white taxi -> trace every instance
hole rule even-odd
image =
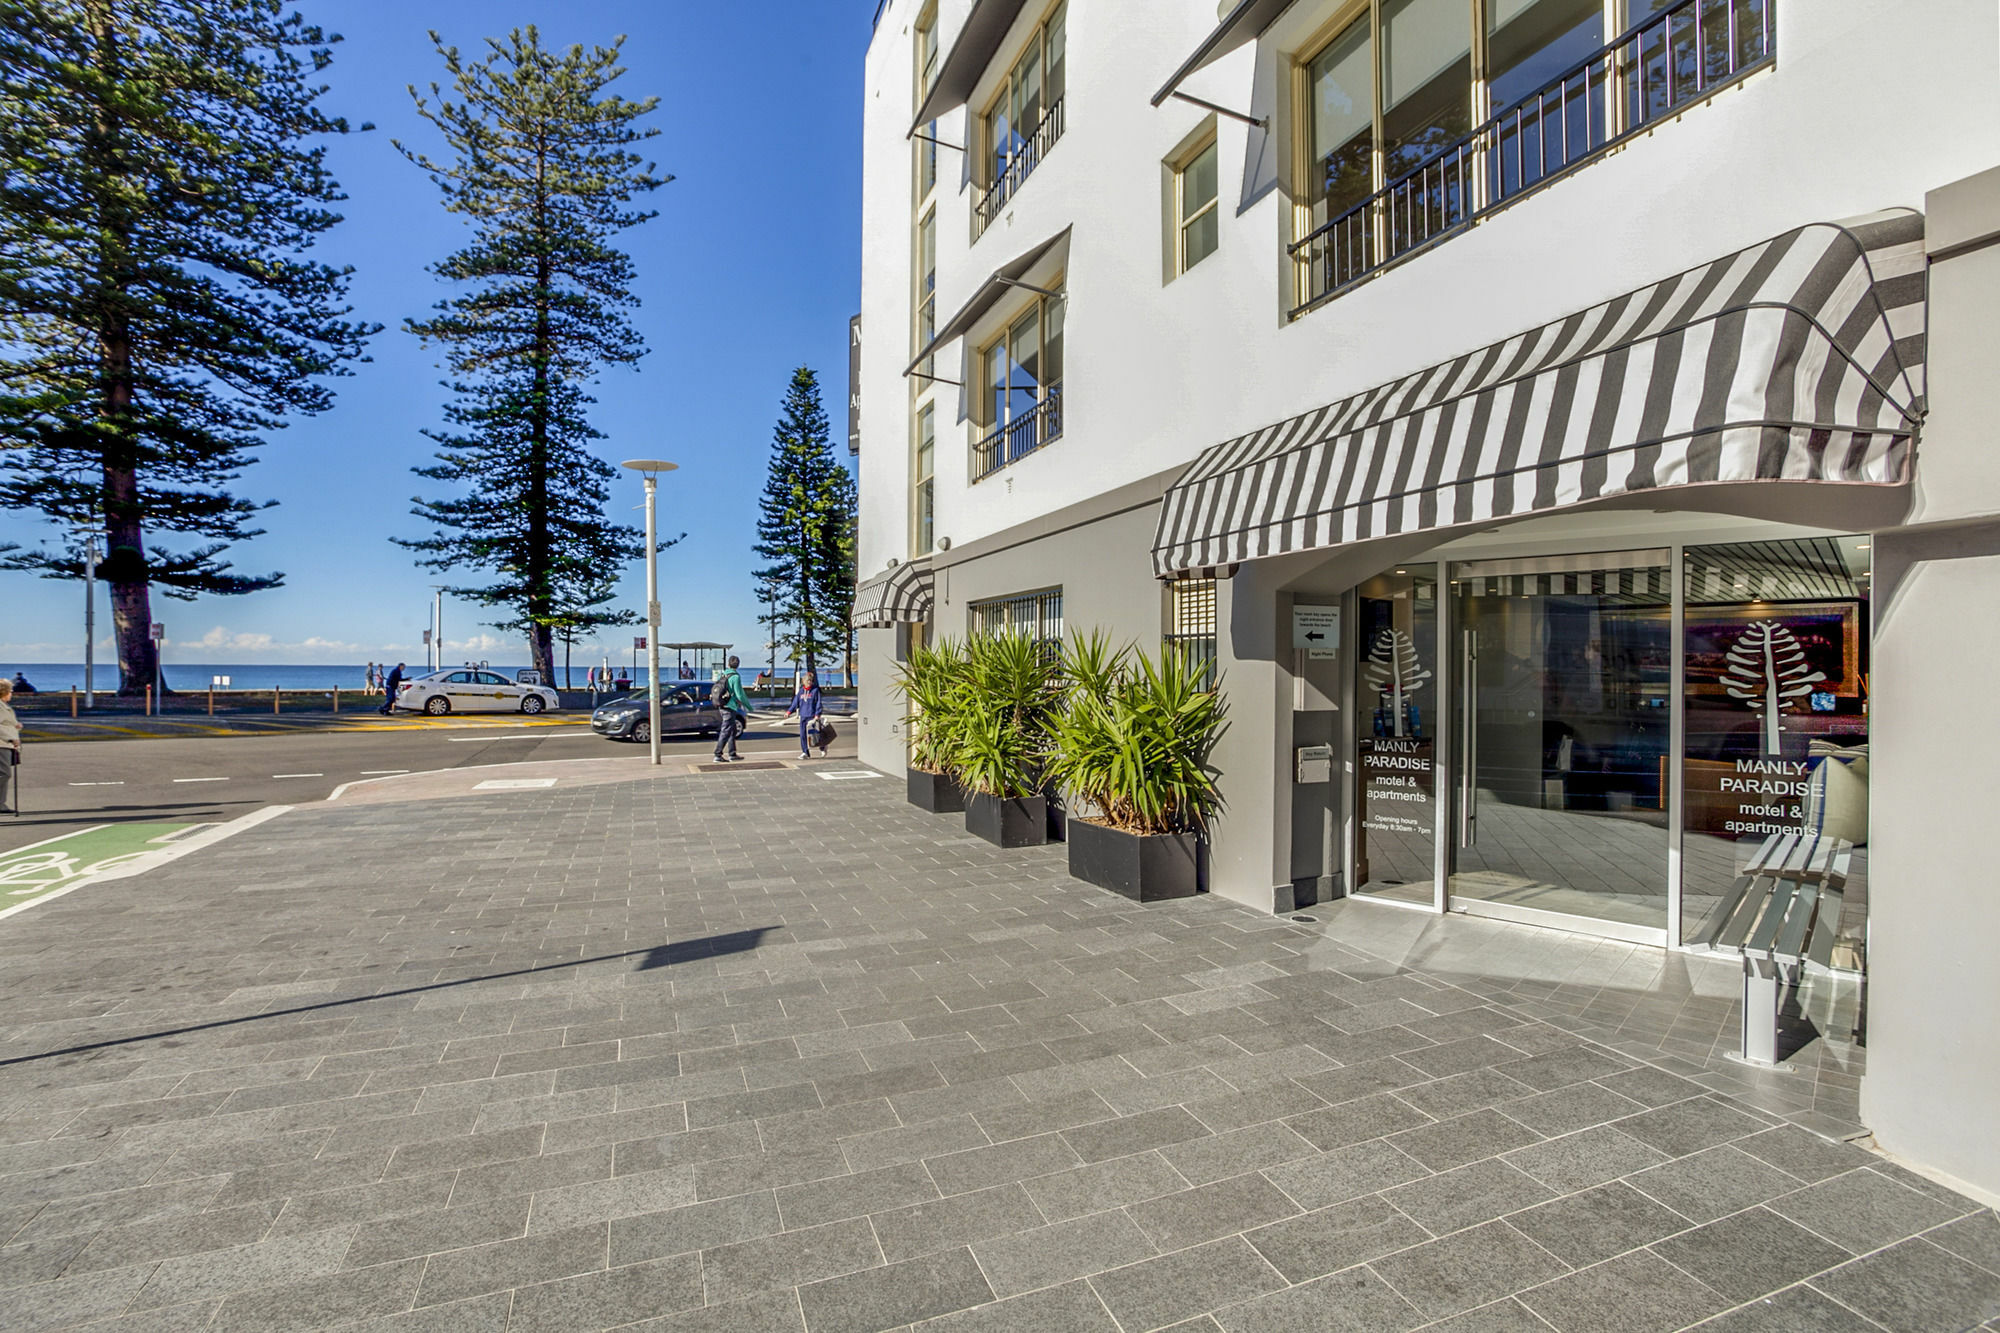
[[[511,682],[494,671],[476,668],[442,670],[402,684],[394,708],[440,716],[456,712],[518,712],[534,715],[560,706],[560,699],[555,690],[539,684]]]

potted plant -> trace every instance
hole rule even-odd
[[[935,646],[919,645],[912,648],[900,671],[897,687],[910,707],[904,718],[909,744],[907,799],[913,805],[933,813],[957,813],[965,810],[965,793],[947,766],[956,742],[956,702],[966,665],[965,647],[949,642]]]
[[[947,766],[967,791],[966,826],[969,831],[1003,848],[1040,845],[1048,841],[1048,802],[1043,793],[1048,727],[1059,710],[1061,695],[1060,655],[1021,632],[972,637],[965,648],[965,670],[955,695],[953,747]]]
[[[1218,689],[1206,683],[1204,668],[1177,652],[1167,651],[1157,662],[1140,652],[1110,655],[1079,640],[1067,653],[1071,685],[1062,713],[1054,720],[1050,774],[1069,794],[1073,805],[1068,823],[1069,870],[1073,876],[1141,901],[1191,896],[1202,886],[1203,830],[1220,801],[1209,760],[1224,723],[1225,709]]]

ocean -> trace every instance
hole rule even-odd
[[[186,664],[169,661],[162,667],[167,688],[185,693],[208,689],[214,677],[229,677],[229,688],[240,690],[295,690],[364,689],[365,665]],[[0,662],[0,672],[11,680],[18,671],[40,692],[59,692],[85,688],[85,671],[82,663],[26,663]],[[93,673],[96,690],[114,692],[120,682],[116,664],[99,661]],[[561,688],[584,689],[588,662],[576,661],[569,675],[573,685],[565,685],[559,663],[554,684]],[[746,685],[768,667],[747,662],[741,669]],[[511,679],[521,666],[479,663]],[[678,679],[678,663],[662,659],[663,679]],[[822,684],[842,683],[838,671],[822,670]],[[775,677],[782,682],[792,680],[793,668],[780,665]],[[408,675],[424,675],[426,665],[420,661],[405,668]],[[614,671],[631,669],[628,662],[612,664]],[[709,673],[703,669],[698,678],[706,680]]]

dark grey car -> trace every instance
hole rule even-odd
[[[719,732],[721,711],[710,702],[705,687],[667,687],[662,694],[661,723],[663,737],[678,735],[712,736]],[[649,692],[642,690],[603,704],[593,711],[591,724],[593,732],[611,739],[648,743],[650,739]]]

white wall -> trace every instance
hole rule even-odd
[[[1994,790],[2000,790],[2000,713],[1980,696],[1980,668],[2000,657],[2000,483],[1995,447],[2000,438],[2000,381],[1994,376],[1996,315],[2000,299],[2000,171],[1990,171],[1931,195],[1931,403],[1919,452],[1920,499],[1916,524],[1875,536],[1877,594],[1871,705],[1869,972],[1869,1069],[1862,1088],[1862,1113],[1884,1148],[2000,1199],[2000,965],[2000,895],[1990,848]]]
[[[1424,255],[1287,325],[1280,281],[1290,206],[1273,184],[1282,146],[1263,131],[1223,119],[1220,140],[1225,215],[1221,251],[1173,283],[1161,283],[1160,162],[1207,113],[1179,102],[1152,109],[1148,98],[1215,22],[1209,0],[1077,0],[1069,16],[1067,132],[978,243],[967,244],[972,192],[955,190],[957,153],[941,157],[939,311],[943,319],[999,264],[1071,224],[1063,439],[974,486],[966,485],[966,428],[956,424],[957,390],[939,389],[937,531],[963,544],[1194,457],[1204,447],[1614,296],[1808,221],[1844,218],[1896,205],[1921,207],[1926,190],[1991,165],[2000,110],[2000,16],[1992,0],[1775,0],[1777,64]],[[864,577],[906,544],[909,284],[909,46],[902,25],[918,6],[897,0],[870,50],[865,195],[863,422]],[[1188,92],[1259,115],[1276,113],[1281,63],[1339,7],[1328,0],[1299,0],[1264,38],[1189,80]],[[948,50],[966,6],[945,0],[944,38]],[[965,143],[964,113],[952,114],[939,137]],[[939,373],[957,379],[957,346],[940,356]],[[1016,29],[1019,38],[1045,10],[1031,2]]]

